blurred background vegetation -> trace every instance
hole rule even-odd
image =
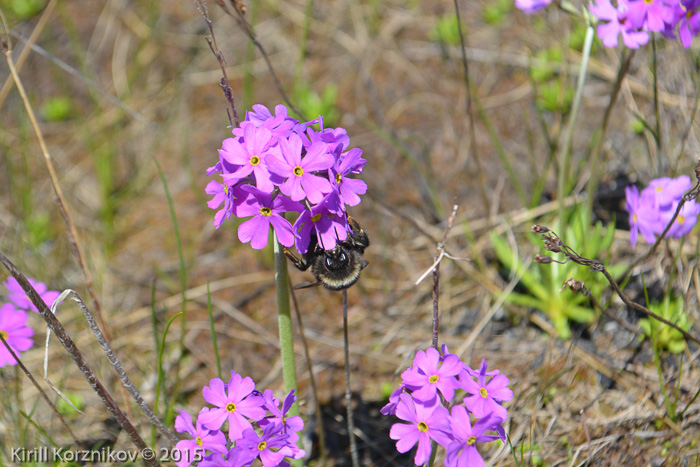
[[[553,268],[529,262],[542,247],[526,234],[534,222],[556,228],[558,151],[571,106],[585,31],[583,22],[553,7],[532,17],[515,10],[511,0],[459,2],[461,23],[451,2],[404,0],[344,2],[248,0],[245,14],[291,102],[309,119],[322,113],[328,126],[342,126],[368,161],[363,176],[370,190],[352,213],[370,234],[369,266],[349,293],[353,385],[363,402],[359,425],[375,443],[361,447],[372,465],[402,465],[376,410],[416,351],[431,344],[431,281],[413,284],[431,264],[453,203],[460,207],[446,246],[452,256],[468,260],[442,261],[440,282],[441,340],[475,366],[484,358],[510,378],[516,395],[510,406],[510,436],[520,465],[662,465],[697,465],[699,432],[697,404],[691,404],[683,419],[669,418],[659,385],[666,385],[685,408],[700,385],[696,359],[698,350],[667,330],[655,344],[605,319],[583,298],[560,288],[569,275],[583,280],[606,306],[633,325],[639,318],[612,296],[602,279],[580,267]],[[182,310],[181,274],[185,272],[187,323],[172,326],[165,341],[162,407],[199,411],[202,386],[216,375],[207,307],[209,285],[222,368],[250,376],[262,387],[281,387],[271,248],[258,252],[237,241],[235,221],[213,229],[213,213],[207,206],[205,169],[215,163],[222,140],[230,135],[219,66],[205,39],[210,30],[192,1],[0,0],[10,28],[13,55],[46,141],[80,239],[115,350],[132,380],[152,405],[155,396],[157,345],[166,323]],[[692,175],[699,150],[695,114],[698,92],[698,51],[661,38],[656,45],[657,112],[651,49],[636,51],[603,139],[592,218],[581,218],[572,207],[564,221],[569,233],[559,232],[578,251],[624,268],[644,250],[630,248],[623,187],[660,176]],[[28,275],[58,290],[73,288],[88,300],[84,277],[72,254],[41,151],[23,104],[3,61],[0,80],[0,249]],[[644,305],[646,293],[660,314],[676,314],[682,327],[698,321],[696,233],[686,241],[672,241],[642,267],[628,285],[632,297]],[[572,161],[566,203],[584,205],[591,153],[619,69],[629,52],[603,48],[596,38],[572,143]],[[318,288],[296,292],[322,401],[330,415],[343,390],[341,296]],[[210,1],[209,12],[241,119],[252,104],[284,104],[266,61],[233,17]],[[8,446],[67,442],[35,392],[12,367],[0,369],[0,435]],[[70,425],[85,439],[104,436],[106,411],[56,342],[49,350],[49,378],[79,403],[83,416],[63,407]],[[65,303],[57,315],[119,400],[118,382],[100,352],[78,308]],[[26,366],[41,374],[43,328],[37,316],[30,316],[37,330],[36,348],[22,355]],[[314,409],[299,341],[301,411],[308,420]],[[497,465],[515,465],[514,456],[494,442],[484,453]],[[181,249],[156,162],[160,165],[173,205]],[[465,39],[469,89],[460,44],[460,27]],[[38,33],[24,61],[18,62],[33,31]],[[335,465],[346,465],[342,446],[336,446]],[[308,274],[292,271],[292,283],[306,282]],[[135,412],[142,435],[151,429]],[[637,334],[651,336],[648,320]],[[122,434],[116,445],[130,446]]]

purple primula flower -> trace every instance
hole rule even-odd
[[[337,160],[329,172],[329,178],[333,187],[339,194],[341,205],[355,206],[360,203],[360,199],[359,195],[367,193],[367,184],[363,180],[349,178],[346,176],[352,173],[360,165],[362,150],[355,148],[347,152],[342,160]]]
[[[425,351],[419,350],[416,354],[412,367],[404,371],[401,376],[406,388],[412,391],[413,398],[423,402],[429,406],[440,402],[436,400],[438,389],[448,402],[453,399],[455,389],[460,387],[456,377],[462,370],[462,363],[456,355],[450,354],[440,363],[440,354],[432,346]]]
[[[692,43],[692,38],[700,33],[700,1],[696,0],[692,0],[690,1],[681,1],[680,4],[675,7],[675,15],[676,13],[674,24],[678,24],[678,31],[681,42],[684,48],[688,49]]]
[[[527,14],[531,14],[536,12],[545,8],[551,4],[553,0],[515,0],[515,6],[522,11]]]
[[[297,220],[294,225],[294,229],[298,234],[296,244],[297,251],[301,254],[307,253],[312,233],[317,236],[318,243],[323,249],[328,250],[335,248],[336,244],[345,240],[348,234],[348,224],[346,216],[335,213],[330,211],[327,205],[327,200],[332,199],[332,193],[317,205],[312,207],[311,211],[304,210]]]
[[[650,182],[648,187],[643,190],[642,197],[648,191],[653,194],[656,207],[664,210],[669,208],[671,204],[680,200],[686,191],[692,188],[690,177],[686,175],[683,175],[674,179],[666,177],[655,179]]]
[[[242,467],[250,465],[255,460],[257,455],[249,450],[234,446],[229,452],[224,455],[216,452],[204,457],[204,459],[198,463],[198,467]]]
[[[233,137],[223,140],[218,162],[206,171],[208,176],[220,174],[223,180],[209,182],[205,190],[211,198],[207,205],[215,211],[214,225],[217,229],[230,217],[253,217],[239,227],[239,239],[251,243],[252,248],[262,248],[267,244],[269,225],[273,227],[285,246],[296,243],[300,254],[307,253],[312,234],[316,235],[318,245],[328,251],[346,239],[350,230],[347,222],[346,205],[353,206],[359,204],[361,195],[367,192],[367,186],[363,181],[352,179],[348,175],[361,173],[366,162],[360,149],[347,150],[350,140],[344,128],[324,128],[323,116],[303,123],[288,115],[286,106],[277,105],[274,116],[264,105],[254,105],[238,128],[232,129]],[[279,214],[288,210],[302,211],[292,230],[273,207],[279,208]],[[251,186],[269,195],[262,198],[257,191],[252,195]],[[290,208],[288,200],[305,202]],[[311,128],[318,124],[320,129]]]
[[[29,298],[25,293],[23,289],[14,277],[8,277],[8,280],[3,284],[8,291],[7,298],[9,300],[18,308],[24,310],[31,310],[38,313],[37,309]],[[31,278],[27,278],[28,281],[39,295],[46,305],[50,308],[61,293],[57,291],[48,290],[46,284],[36,281]]]
[[[606,47],[616,47],[618,43],[618,36],[622,34],[624,44],[630,48],[636,48],[647,43],[649,39],[648,33],[641,31],[635,31],[631,23],[628,19],[628,12],[629,8],[628,1],[624,0],[619,0],[617,9],[613,7],[609,0],[596,0],[590,6],[589,11],[598,18],[609,22],[599,24],[596,31]]]
[[[202,426],[202,415],[210,410],[206,407],[201,410],[195,427],[192,422],[191,416],[188,412],[180,410],[180,414],[175,418],[175,430],[180,433],[187,433],[194,439],[186,440],[182,440],[177,443],[175,449],[179,453],[172,453],[178,467],[187,467],[193,462],[204,459],[205,450],[212,451],[221,454],[227,453],[225,435],[221,432],[217,430],[210,430]]]
[[[250,377],[243,378],[238,374],[232,371],[232,375],[227,388],[221,379],[217,378],[211,380],[209,386],[203,387],[203,396],[206,401],[216,407],[206,413],[200,414],[199,420],[208,428],[213,430],[220,429],[224,422],[228,420],[229,424],[229,440],[235,440],[241,437],[243,431],[252,427],[249,420],[258,421],[265,417],[266,412],[263,407],[264,401],[262,397],[257,394],[253,394],[255,384]]]
[[[319,132],[314,131],[313,128],[308,128],[305,133],[307,137],[303,139],[304,146],[307,147],[311,146],[315,142],[320,141],[328,144],[328,152],[338,155],[348,146],[350,141],[346,131],[344,128],[324,128],[323,117],[319,116],[317,120],[319,124],[320,130]]]
[[[410,422],[409,424],[397,423],[392,426],[390,432],[391,439],[397,440],[396,449],[401,453],[407,452],[418,442],[418,446],[414,460],[416,465],[422,465],[428,461],[431,453],[431,439],[443,446],[447,446],[451,442],[448,423],[449,413],[446,408],[439,404],[428,407],[414,401],[408,394],[402,394],[396,411],[397,418]]]
[[[626,196],[626,209],[629,214],[630,236],[630,242],[633,247],[636,245],[638,234],[640,232],[647,243],[654,243],[655,239],[654,233],[662,229],[660,213],[655,206],[655,200],[651,191],[643,192],[641,196],[636,186],[629,186],[625,188]]]
[[[334,162],[333,156],[327,152],[328,144],[321,142],[315,142],[307,150],[306,154],[302,159],[302,140],[298,135],[292,134],[289,138],[280,140],[281,157],[271,156],[267,158],[267,164],[270,171],[286,179],[280,186],[281,191],[295,201],[299,201],[306,198],[313,204],[317,204],[323,199],[324,195],[332,190],[330,183],[325,179],[313,173],[330,168]]]
[[[507,420],[507,410],[499,403],[511,400],[513,396],[513,391],[508,387],[509,381],[505,375],[500,374],[493,377],[487,382],[486,379],[487,360],[482,360],[477,383],[465,372],[460,375],[460,387],[472,396],[464,398],[464,403],[469,410],[478,418],[485,417],[490,414],[493,414],[501,420]]]
[[[405,392],[403,382],[395,391],[391,392],[393,393],[389,396],[389,403],[383,407],[380,411],[383,415],[395,415],[397,406],[400,400],[400,395]]]
[[[666,0],[640,0],[628,2],[629,9],[627,18],[628,17],[633,27],[639,29],[646,29],[650,31],[659,32],[664,31],[667,23],[673,21],[673,10]]]
[[[274,153],[270,147],[276,140],[268,129],[264,127],[257,128],[252,124],[243,125],[244,137],[242,141],[237,138],[230,138],[225,140],[222,149],[218,151],[223,161],[240,167],[232,173],[227,173],[223,175],[224,180],[229,186],[243,179],[252,173],[255,177],[256,185],[261,190],[269,193],[273,191],[275,184],[279,184],[281,180],[270,173],[265,162],[266,157]]]
[[[694,200],[688,200],[683,206],[678,216],[666,235],[666,237],[680,238],[690,233],[697,221],[698,214],[700,214],[700,205]],[[676,202],[671,205],[669,209],[661,212],[660,221],[660,231],[657,233],[661,234],[672,218],[680,202]]]
[[[10,303],[6,303],[0,307],[0,333],[14,353],[18,356],[22,352],[31,348],[33,344],[32,337],[34,333],[33,329],[27,325],[27,315],[26,311],[17,309]],[[7,365],[15,366],[17,362],[5,345],[0,342],[0,367]]]
[[[223,169],[221,159],[213,166],[208,168],[207,167],[206,174],[208,177],[222,172]]]
[[[229,188],[224,184],[211,180],[205,189],[206,193],[214,196],[211,200],[207,202],[208,207],[212,209],[218,209],[223,203],[223,207],[217,211],[213,225],[218,229],[224,220],[228,219],[231,215],[238,216],[237,211],[237,207],[241,204],[242,200],[248,195],[241,190],[240,186]]]
[[[304,426],[303,419],[299,416],[294,416],[288,417],[287,413],[298,398],[294,395],[294,389],[290,390],[282,405],[282,409],[279,408],[279,400],[273,397],[273,391],[267,388],[263,395],[266,409],[272,414],[272,417],[265,418],[259,422],[260,426],[264,427],[271,423],[282,426],[282,433],[289,435],[288,442],[293,444],[297,442],[299,438],[298,432],[302,430]]]
[[[296,122],[296,120],[289,116],[287,108],[283,105],[277,105],[275,108],[275,116],[273,116],[266,106],[259,104],[252,105],[253,111],[246,112],[246,121],[241,124],[250,122],[256,127],[264,127],[268,129],[275,138],[286,138],[291,134]],[[233,134],[237,136],[245,136],[242,128],[233,129]]]
[[[473,427],[467,410],[464,406],[458,405],[452,408],[452,413],[450,419],[451,432],[454,439],[447,447],[446,452],[445,467],[483,467],[484,463],[483,459],[476,449],[476,442],[487,442],[499,439],[499,436],[489,435],[482,434],[493,429],[493,425],[497,424],[499,421],[490,415],[477,421]]]
[[[282,426],[277,424],[267,424],[263,430],[262,435],[258,435],[254,429],[248,429],[243,432],[242,438],[238,439],[236,444],[239,448],[256,454],[260,459],[264,467],[271,467],[278,466],[289,451],[284,448],[288,445],[287,441],[288,435],[282,433]]]
[[[290,211],[302,211],[303,207],[300,203],[293,201],[282,195],[278,195],[273,201],[271,194],[250,185],[245,185],[240,188],[249,194],[246,199],[242,200],[236,211],[238,217],[254,216],[240,225],[238,231],[238,236],[241,242],[246,243],[250,242],[253,249],[262,249],[267,245],[270,225],[272,225],[276,235],[281,244],[289,248],[295,243],[295,235],[291,223],[280,214]]]

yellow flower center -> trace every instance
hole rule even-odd
[[[683,224],[685,221],[685,217],[681,215],[679,215],[677,219],[677,223],[679,224]]]
[[[488,396],[488,391],[486,390],[487,389],[482,387],[480,390],[480,394],[483,398],[487,398]]]
[[[293,172],[295,176],[299,177],[303,176],[304,172],[303,168],[300,166],[296,166],[295,168],[294,166]]]
[[[234,413],[237,409],[236,404],[232,403],[228,403],[226,406],[226,411],[230,413]]]
[[[637,223],[638,219],[637,214],[633,214],[633,223]]]
[[[195,439],[196,444],[201,447],[203,445],[203,441],[201,437],[197,436]]]
[[[342,179],[342,175],[339,173],[337,173],[335,177],[335,180],[337,184],[340,184]]]
[[[2,336],[2,338],[6,340],[8,339],[8,335],[6,331],[0,330],[0,336]]]
[[[474,445],[476,442],[476,437],[474,436],[469,436],[471,437],[467,438],[466,443],[469,445]]]
[[[422,421],[417,424],[417,428],[420,429],[418,430],[424,433],[427,432],[429,427],[428,426],[425,422]]]
[[[656,187],[655,191],[658,192],[659,192],[663,191],[663,187],[659,186],[660,187]],[[648,1],[647,3],[649,3]]]
[[[261,215],[265,217],[267,217],[271,216],[272,212],[270,208],[266,207],[261,207],[260,210]]]
[[[320,213],[317,214],[311,217],[311,221],[314,222],[318,222],[321,218],[322,217]]]
[[[439,380],[439,376],[437,375],[431,375],[429,378],[429,382],[431,383],[435,383]]]
[[[259,164],[261,160],[259,156],[254,155],[250,157],[250,161],[251,165],[255,166]]]
[[[229,189],[225,182],[223,185],[224,194],[225,193],[227,196],[229,193]]]
[[[261,441],[258,445],[258,450],[260,451],[264,451],[266,449],[267,445],[268,444],[264,441]]]

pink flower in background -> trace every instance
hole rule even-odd
[[[647,43],[649,39],[647,32],[635,30],[633,25],[629,18],[629,14],[630,4],[625,0],[619,0],[618,8],[613,7],[609,0],[596,0],[590,7],[590,12],[599,19],[608,22],[599,24],[596,31],[606,47],[616,47],[618,43],[618,36],[622,34],[624,45],[630,48],[636,48]]]
[[[31,348],[33,344],[32,337],[34,333],[33,329],[27,326],[27,315],[26,311],[18,310],[10,303],[6,303],[0,307],[0,333],[12,350],[18,356],[22,352]],[[0,343],[0,367],[7,365],[16,365],[17,361],[8,350],[4,344]]]
[[[670,222],[684,195],[692,186],[689,176],[681,176],[673,179],[666,177],[652,180],[647,187],[640,193],[636,186],[630,186],[626,188],[626,208],[629,214],[630,234],[630,240],[632,247],[636,245],[638,234],[641,233],[647,243],[654,243],[657,235],[661,235]],[[697,218],[700,213],[700,205],[694,200],[689,200],[683,206],[678,216],[666,235],[668,237],[679,238],[689,234],[697,222]]]
[[[37,309],[26,294],[18,282],[14,277],[9,277],[7,281],[3,283],[8,291],[7,297],[17,308],[25,310],[39,311]],[[36,281],[31,278],[27,278],[28,281],[40,296],[49,308],[60,294],[58,291],[47,290],[46,284]]]
[[[515,0],[515,6],[522,11],[527,14],[531,14],[536,12],[545,8],[551,4],[553,0]]]

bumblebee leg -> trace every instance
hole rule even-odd
[[[285,247],[283,251],[285,255],[293,264],[296,268],[302,271],[306,271],[308,269],[309,265],[310,264],[305,263],[303,260],[298,258]]]

